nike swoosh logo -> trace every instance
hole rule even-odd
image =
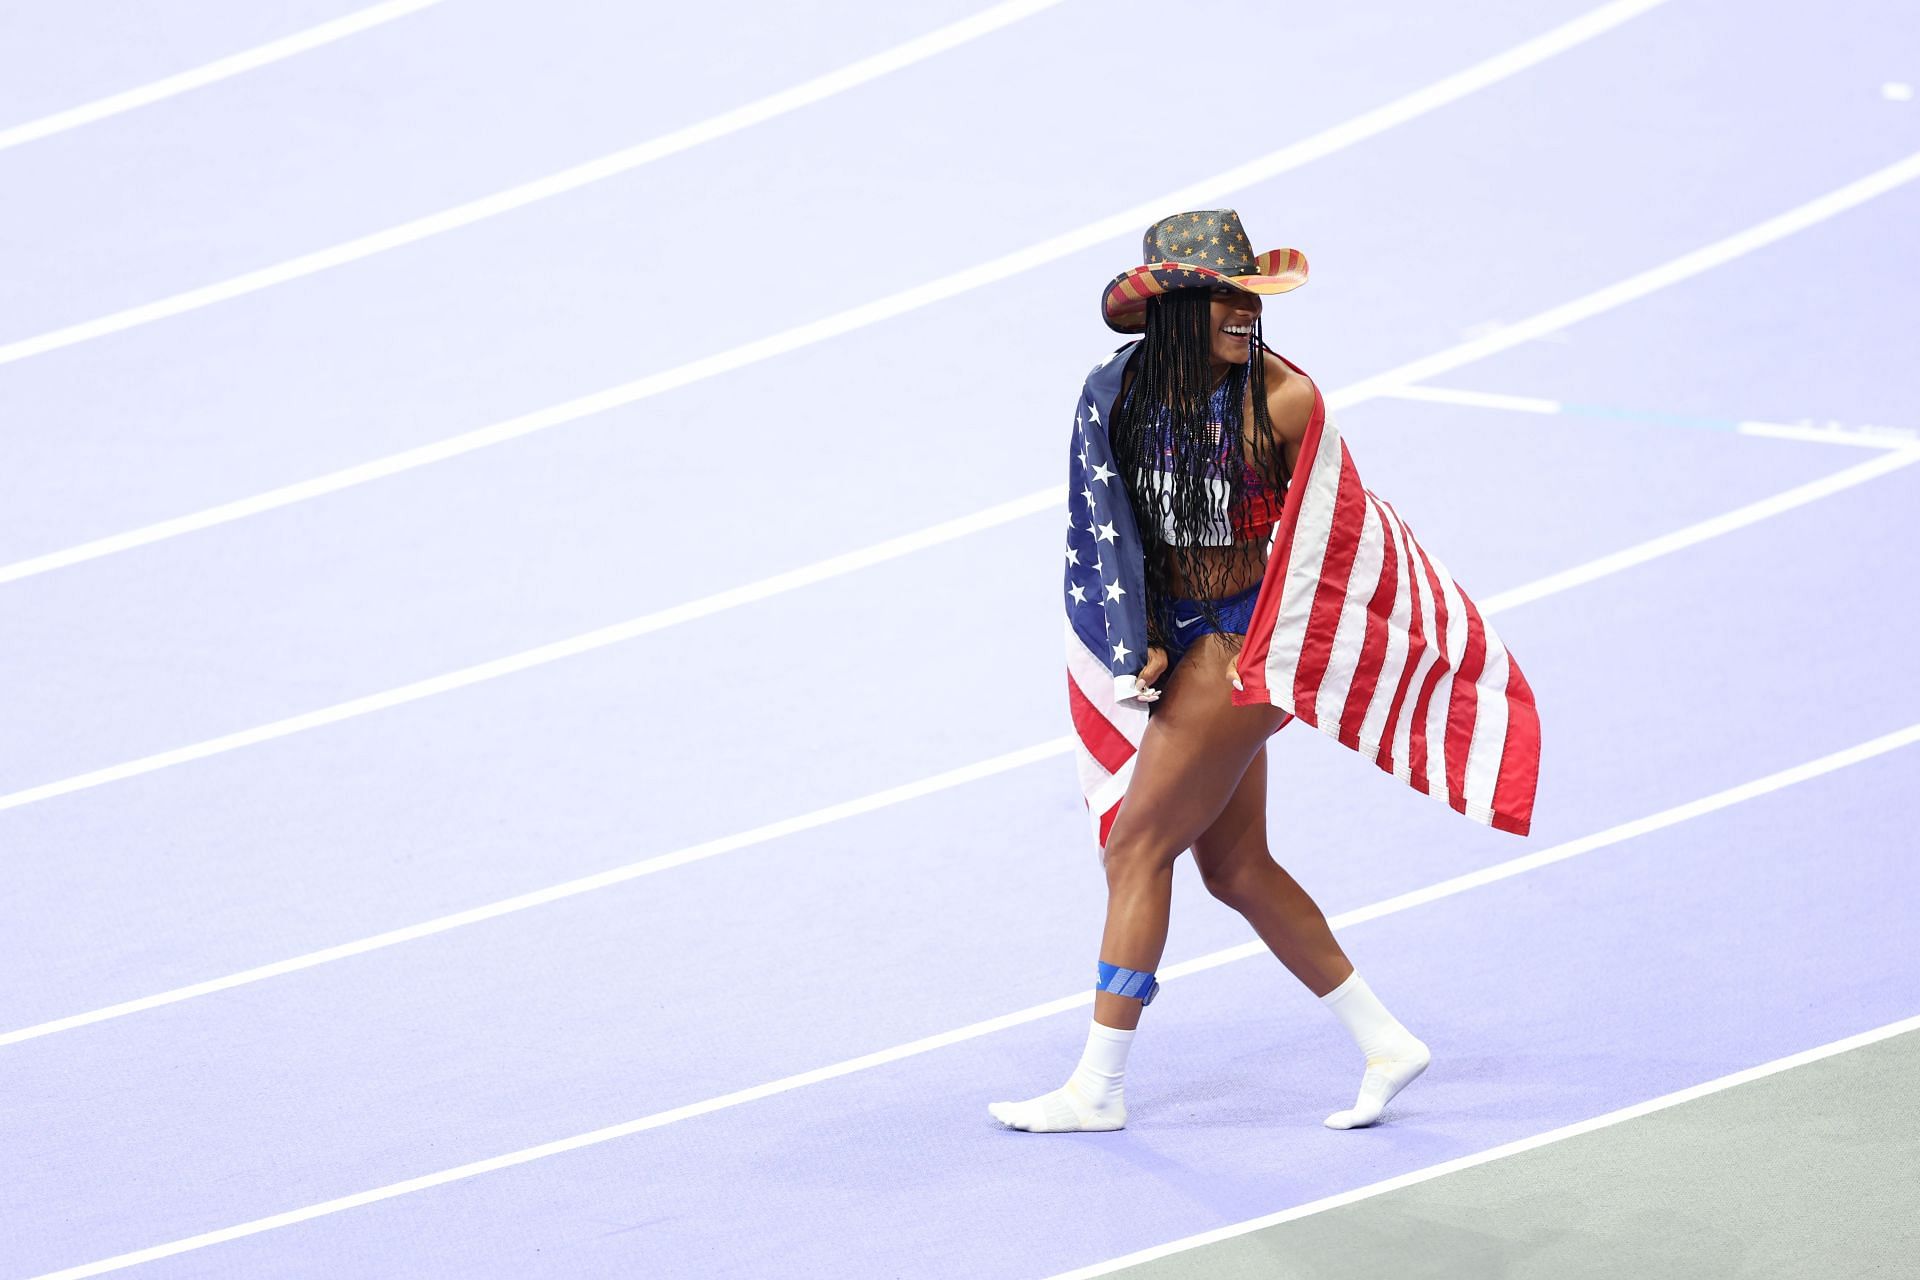
[[[1176,619],[1176,626],[1184,628],[1200,621],[1203,615],[1185,619]]]

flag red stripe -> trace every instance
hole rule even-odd
[[[1517,662],[1473,600],[1420,544],[1392,506],[1365,489],[1336,426],[1318,405],[1300,449],[1281,515],[1268,542],[1268,562],[1236,671],[1245,687],[1233,695],[1235,704],[1283,703],[1349,748],[1360,749],[1365,734],[1377,766],[1479,822],[1522,835],[1529,833],[1538,777],[1539,716]],[[1091,807],[1118,790],[1117,779],[1099,787],[1103,764],[1093,753],[1094,742],[1107,736],[1104,768],[1125,768],[1138,754],[1111,741],[1125,720],[1099,715],[1100,698],[1092,685],[1081,685],[1088,706],[1075,705],[1076,724],[1089,749],[1079,757]],[[1117,817],[1118,803],[1094,817],[1103,847]],[[1503,688],[1484,685],[1496,658],[1507,674]],[[1318,724],[1324,697],[1328,724]],[[1475,795],[1466,795],[1471,768]]]
[[[1427,670],[1414,706],[1410,742],[1410,766],[1415,784],[1425,791],[1427,787],[1429,709],[1433,692],[1446,668],[1449,622],[1446,600],[1438,578],[1419,543],[1413,542],[1409,531],[1409,539],[1414,553],[1417,570],[1424,574],[1431,592],[1435,617],[1432,643],[1436,661]]]
[[[1415,586],[1416,565],[1409,563],[1409,593],[1411,610],[1407,651],[1402,661],[1395,690],[1382,734],[1382,747],[1378,761],[1383,769],[1392,772],[1395,764],[1393,750],[1399,719],[1412,676],[1424,647],[1423,609],[1420,595]],[[1411,537],[1392,506],[1383,500],[1381,505],[1390,516],[1403,544],[1411,548]]]
[[[1483,673],[1487,652],[1484,623],[1477,608],[1465,591],[1461,589],[1460,596],[1466,616],[1467,636],[1466,647],[1451,687],[1451,700],[1446,712],[1445,771],[1450,803],[1459,811],[1465,812],[1466,765],[1479,711],[1478,698],[1474,688]]]
[[[1117,772],[1134,753],[1134,748],[1091,702],[1069,671],[1068,684],[1072,720],[1078,735],[1090,754],[1110,774]]]
[[[1294,682],[1295,708],[1317,723],[1316,707],[1320,683],[1326,674],[1340,618],[1350,586],[1350,578],[1363,526],[1366,506],[1359,478],[1343,442],[1331,527]]]
[[[1339,741],[1351,748],[1358,748],[1360,730],[1376,690],[1387,647],[1387,621],[1391,613],[1398,583],[1398,551],[1378,502],[1370,494],[1366,500],[1373,505],[1383,544],[1380,576],[1367,608],[1365,634],[1355,674],[1341,718]]]
[[[1492,804],[1494,814],[1491,826],[1523,836],[1529,832],[1534,798],[1536,793],[1540,746],[1540,724],[1531,689],[1510,651],[1507,696],[1510,707],[1507,736]]]

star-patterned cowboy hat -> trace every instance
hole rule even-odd
[[[1277,249],[1254,255],[1234,209],[1181,212],[1152,224],[1143,238],[1144,264],[1117,275],[1102,294],[1102,309],[1107,325],[1118,332],[1135,333],[1145,330],[1147,301],[1174,289],[1226,285],[1259,294],[1278,294],[1305,284],[1309,270],[1305,255],[1294,249]]]

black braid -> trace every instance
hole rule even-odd
[[[1185,287],[1149,300],[1144,341],[1128,365],[1129,387],[1113,415],[1111,438],[1115,458],[1134,510],[1145,559],[1149,644],[1167,648],[1161,603],[1175,597],[1172,578],[1175,565],[1212,627],[1221,625],[1213,601],[1229,593],[1228,578],[1237,558],[1225,548],[1199,546],[1217,510],[1208,481],[1222,479],[1218,462],[1221,438],[1251,443],[1254,466],[1275,493],[1283,492],[1292,475],[1267,411],[1263,333],[1256,318],[1249,362],[1228,370],[1223,419],[1217,428],[1210,422],[1209,399],[1214,387],[1209,361],[1212,328],[1210,291]],[[1176,543],[1169,544],[1155,512],[1159,471],[1171,471],[1170,513]],[[1245,489],[1242,466],[1225,467],[1230,506],[1239,502]],[[1249,380],[1255,430],[1242,430]]]

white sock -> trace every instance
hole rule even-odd
[[[1027,1101],[991,1103],[988,1110],[993,1117],[1011,1128],[1035,1132],[1108,1131],[1124,1127],[1126,1114],[1122,1095],[1126,1058],[1135,1032],[1092,1023],[1080,1063],[1063,1088]]]
[[[1329,1128],[1344,1129],[1370,1126],[1378,1120],[1386,1104],[1425,1070],[1430,1060],[1430,1050],[1385,1009],[1357,971],[1320,999],[1338,1016],[1365,1055],[1367,1066],[1354,1107],[1328,1115],[1323,1123]]]

